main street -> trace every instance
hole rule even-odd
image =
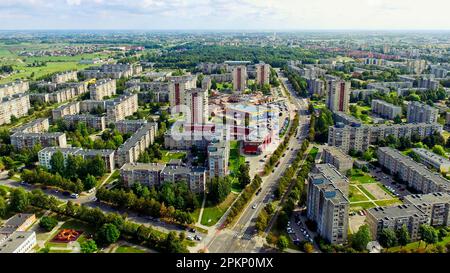
[[[298,112],[300,116],[300,121],[297,138],[294,134],[290,140],[284,156],[280,160],[279,166],[271,173],[267,176],[262,178],[263,182],[261,186],[262,189],[259,195],[255,196],[252,201],[248,203],[236,220],[230,227],[221,230],[221,225],[226,215],[219,222],[212,234],[208,235],[207,239],[203,243],[205,251],[212,252],[226,253],[235,252],[256,252],[263,251],[262,247],[264,243],[265,239],[260,237],[255,234],[255,223],[260,211],[267,204],[273,200],[273,193],[277,186],[279,179],[294,160],[298,150],[309,131],[309,117],[307,113],[308,106],[306,101],[298,97],[287,79],[278,71],[283,85],[291,95],[291,102],[288,103],[289,110]],[[252,208],[256,205],[255,209]]]

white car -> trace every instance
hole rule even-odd
[[[252,209],[256,209],[257,205],[258,204],[254,204],[252,207]]]
[[[187,236],[186,239],[192,241],[195,239],[191,236]]]
[[[74,193],[73,193],[69,196],[72,198],[76,199],[80,196],[78,194]]]

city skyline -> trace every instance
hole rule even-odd
[[[40,0],[22,0],[18,1],[0,0],[0,19],[3,23],[2,30],[23,29],[76,29],[80,30],[99,29],[174,30],[446,30],[450,29],[450,19],[446,14],[450,4],[444,0],[414,1],[399,0],[393,3],[383,0],[370,0],[358,1],[354,0],[336,1],[319,0],[314,2],[302,0],[261,1],[251,0],[242,1],[206,0],[168,0],[164,1],[152,0],[135,1],[67,0],[44,1]]]

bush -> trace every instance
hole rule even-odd
[[[40,221],[39,224],[39,226],[48,232],[52,230],[58,223],[58,222],[55,218],[51,217],[43,216]]]

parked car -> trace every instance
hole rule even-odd
[[[203,240],[202,239],[200,236],[196,235],[194,237],[195,240],[199,241]]]
[[[80,196],[78,194],[74,193],[73,193],[69,196],[72,198],[76,199]]]
[[[195,239],[191,236],[187,236],[186,239],[192,241]]]
[[[190,227],[189,232],[194,233],[196,232],[196,229],[192,228],[191,229]]]

